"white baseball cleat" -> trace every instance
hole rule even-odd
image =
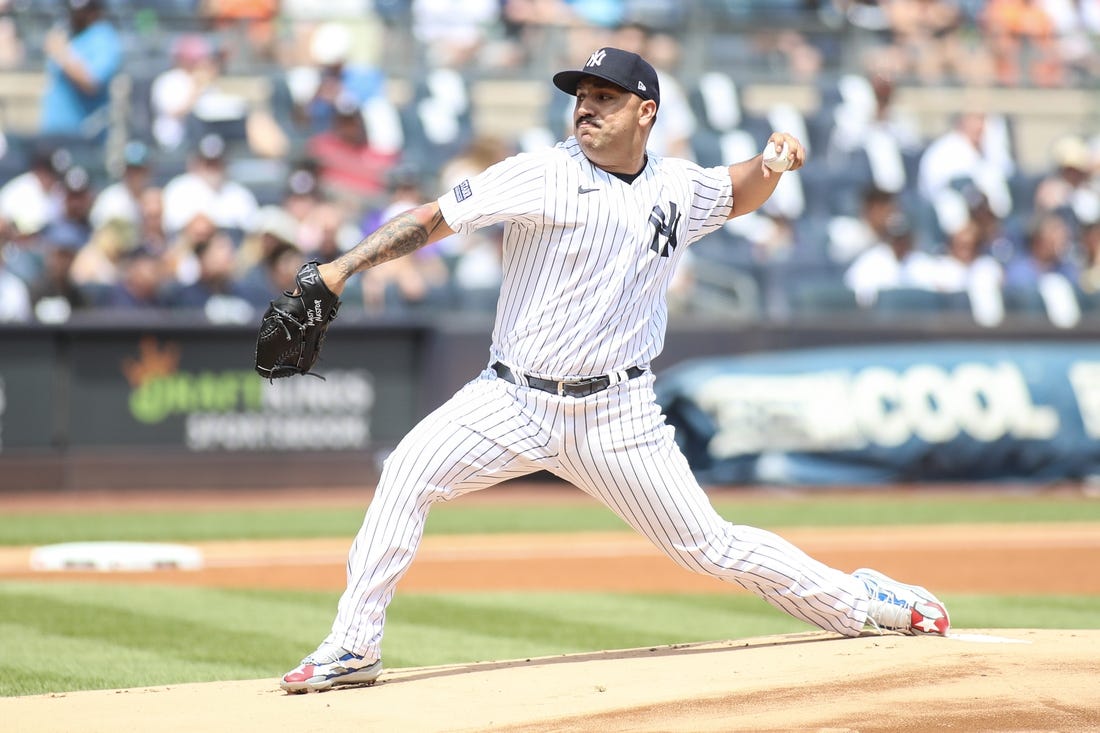
[[[870,600],[868,612],[868,622],[878,630],[886,629],[912,635],[927,634],[946,636],[950,627],[949,615],[943,603],[923,587],[901,583],[877,571],[862,567],[851,574],[862,581],[867,590]]]
[[[372,685],[382,672],[382,659],[374,660],[360,656],[335,645],[326,642],[320,645],[318,649],[303,659],[298,666],[282,677],[280,687],[289,693],[318,692],[327,690],[337,685]]]

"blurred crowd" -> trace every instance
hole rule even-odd
[[[473,81],[534,67],[539,80],[605,44],[636,50],[654,62],[661,78],[662,105],[651,151],[715,165],[754,156],[770,129],[790,129],[810,146],[811,166],[785,180],[764,210],[735,221],[693,250],[669,296],[674,309],[782,317],[798,311],[963,312],[981,324],[998,325],[1011,312],[1038,313],[1057,325],[1072,326],[1100,303],[1100,140],[1084,130],[1057,139],[1040,173],[1020,170],[1010,118],[971,107],[958,112],[947,131],[927,138],[895,95],[899,83],[1065,87],[1096,77],[1100,0],[746,2],[639,0],[346,0],[322,4],[292,0],[0,0],[0,68],[46,71],[38,130],[0,129],[0,321],[63,322],[82,312],[137,308],[202,313],[213,322],[252,322],[307,260],[330,261],[390,218],[509,155],[550,144],[568,133],[571,99],[550,93],[540,123],[513,140],[484,135],[474,124]],[[378,314],[493,309],[501,274],[500,231],[448,239],[367,272],[349,285],[343,306]],[[821,93],[821,108],[809,115],[782,104],[756,115],[742,105],[737,69],[722,67],[686,74],[684,39],[700,6],[736,21],[758,13],[745,53],[793,82],[812,82]],[[842,42],[858,48],[858,58],[838,69]],[[248,76],[230,73],[243,56],[253,65]]]
[[[888,40],[875,50],[877,66],[893,74],[907,76],[928,84],[952,81],[1010,86],[1026,84],[1048,87],[1058,87],[1093,78],[1099,70],[1096,37],[1100,30],[1100,4],[1086,0],[891,0],[884,2],[863,2],[848,0],[839,3],[848,19],[857,27]]]

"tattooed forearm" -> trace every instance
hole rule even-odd
[[[428,243],[433,233],[445,225],[442,214],[436,207],[422,206],[396,216],[363,240],[352,249],[333,262],[345,280],[356,272],[408,254]]]

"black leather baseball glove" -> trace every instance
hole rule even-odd
[[[297,292],[286,291],[271,302],[261,321],[255,355],[256,371],[265,378],[272,379],[310,373],[318,358],[329,325],[336,316],[340,303],[340,298],[326,286],[321,277],[316,262],[309,262],[302,266],[296,276]]]

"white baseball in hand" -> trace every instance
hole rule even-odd
[[[790,167],[791,161],[788,155],[788,148],[785,142],[781,151],[777,151],[774,142],[769,141],[764,150],[762,156],[764,165],[774,172],[782,172],[787,171]]]

